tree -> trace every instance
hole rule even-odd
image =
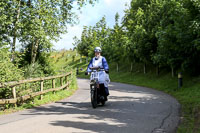
[[[158,32],[157,30],[156,34],[158,41],[157,53],[153,56],[153,61],[163,66],[170,66],[171,68],[172,73],[172,77],[174,77],[175,70],[173,69],[177,69],[181,67],[183,62],[184,62],[185,58],[187,58],[187,52],[190,48],[189,49],[190,46],[191,36],[188,31],[188,27],[189,17],[188,10],[184,7],[182,2],[170,0],[171,1],[165,1],[162,8],[161,12],[163,17],[162,17],[160,22],[161,22],[158,27]],[[191,51],[188,53],[192,54]]]
[[[84,26],[81,36],[81,39],[79,40],[75,40],[75,43],[78,51],[81,56],[86,56],[86,60],[88,56],[91,58],[94,56],[94,48],[98,46],[102,47],[102,48],[106,45],[108,34],[105,18],[104,16],[100,21],[96,23],[96,25],[92,27],[93,26],[86,27],[88,26]]]
[[[100,46],[103,50],[103,48],[106,44],[107,42],[108,34],[106,20],[105,16],[103,17],[98,21],[94,27],[92,27],[91,37],[92,37],[90,44],[92,44],[89,47],[88,54],[89,52],[89,57],[93,57],[94,53],[94,48],[98,46]]]
[[[0,20],[2,26],[0,35],[1,45],[5,44],[7,45],[11,43],[12,58],[14,58],[15,49],[16,41],[17,40],[26,47],[26,45],[31,45],[31,59],[30,63],[34,64],[37,59],[37,55],[38,49],[41,45],[46,45],[43,47],[52,47],[51,41],[60,39],[60,35],[67,32],[67,24],[75,24],[77,20],[75,14],[72,10],[73,8],[73,4],[76,3],[80,8],[88,3],[94,4],[94,1],[90,0],[89,1],[85,0],[79,0],[75,1],[71,0],[35,0],[3,0],[0,4],[0,8],[2,11],[2,16]],[[10,39],[12,38],[12,44]]]
[[[124,34],[122,29],[123,28],[119,26],[119,15],[120,14],[116,13],[115,18],[115,23],[114,28],[115,29],[111,30],[110,38],[111,38],[110,46],[112,47],[110,47],[112,51],[110,57],[111,55],[112,61],[116,62],[117,66],[116,64],[116,69],[118,73],[119,69],[120,58],[121,60],[123,55],[121,54],[124,53],[124,49],[123,48],[124,44],[123,35]]]
[[[130,43],[128,44],[133,46],[128,46],[130,50],[131,50],[135,52],[133,53],[140,61],[144,63],[144,73],[146,73],[146,62],[147,64],[150,60],[152,47],[152,43],[149,41],[148,37],[148,33],[146,23],[146,14],[148,6],[150,2],[150,0],[143,0],[139,1],[132,1],[131,4],[130,10],[126,12],[126,14],[124,18],[124,25],[126,28],[127,29],[129,38],[132,43]],[[132,49],[133,47],[133,50]]]
[[[13,20],[12,15],[13,17],[13,11],[14,9],[12,5],[13,4],[10,0],[9,2],[6,0],[2,0],[0,3],[0,15],[1,13],[0,22],[0,48],[4,46],[6,46],[10,44],[11,43],[11,39],[10,38],[12,26]]]

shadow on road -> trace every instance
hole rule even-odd
[[[52,121],[49,124],[56,126],[68,127],[88,131],[110,133],[114,130],[115,133],[130,132],[132,133],[131,129],[135,127],[135,132],[138,133],[137,128],[141,126],[139,121],[145,121],[145,119],[142,117],[144,114],[143,111],[136,110],[134,107],[135,104],[139,104],[138,102],[136,103],[129,101],[111,101],[113,102],[109,102],[104,106],[100,106],[94,110],[91,106],[90,102],[81,103],[67,102],[56,102],[58,103],[62,105],[63,106],[54,106],[54,105],[47,107],[41,107],[37,108],[30,114],[35,115],[70,115],[75,116],[76,120],[66,118],[66,120],[62,120]],[[151,121],[157,117],[150,114],[145,114],[145,115],[149,115],[149,119],[146,120],[147,121]],[[144,126],[145,128],[145,122],[144,122],[142,126],[143,127]],[[129,97],[125,97],[126,99]],[[147,131],[148,133],[148,129],[146,129]],[[117,97],[112,97],[115,98]],[[112,99],[111,97],[110,100]]]
[[[163,110],[169,110],[170,106],[166,104],[163,104],[162,100],[158,100],[159,98],[158,96],[146,91],[141,88],[137,89],[132,86],[127,85],[123,89],[116,83],[110,87],[111,96],[109,96],[109,100],[105,106],[100,106],[95,109],[93,109],[90,102],[73,102],[65,100],[57,102],[54,104],[46,106],[38,107],[34,109],[29,113],[24,115],[63,115],[63,117],[67,115],[66,120],[61,120],[51,121],[49,124],[56,126],[68,127],[77,129],[85,131],[85,132],[90,131],[97,132],[110,133],[114,131],[115,133],[130,132],[138,133],[143,132],[150,132],[152,131],[151,127],[155,127],[152,125],[159,125],[161,119],[158,116],[166,115],[168,112]],[[131,130],[134,129],[134,131]]]

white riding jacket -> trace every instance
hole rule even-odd
[[[103,64],[103,60],[106,61],[104,57],[100,56],[99,58],[94,57],[90,62],[91,63],[87,66],[90,67],[88,66],[97,67],[104,68],[105,70],[105,66]],[[103,83],[105,87],[108,87],[109,82],[110,82],[109,76],[106,72],[105,74],[105,71],[101,71],[97,72],[99,73],[99,83]],[[107,65],[107,62],[106,63]]]

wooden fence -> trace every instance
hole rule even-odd
[[[42,100],[43,94],[44,94],[48,92],[54,92],[59,90],[64,89],[69,87],[71,81],[70,81],[68,77],[70,76],[70,77],[72,76],[72,72],[70,72],[65,74],[56,76],[44,77],[37,78],[24,80],[8,82],[6,83],[0,83],[0,88],[13,88],[9,90],[12,91],[12,97],[14,98],[6,99],[0,99],[0,105],[3,104],[9,104],[13,103],[16,107],[16,103],[20,102],[20,103],[26,100],[40,95]],[[29,89],[30,93],[22,96],[18,96],[16,91],[17,91],[16,87],[23,84],[30,83],[34,83],[36,82],[40,82],[40,84],[39,91],[33,92],[33,91]],[[52,80],[52,88],[46,89],[44,91],[44,81],[48,81],[46,80]],[[59,79],[60,77],[60,87],[57,87],[56,89],[56,79]],[[38,91],[38,88],[37,89]]]

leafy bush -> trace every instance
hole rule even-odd
[[[16,65],[12,63],[9,57],[9,53],[7,49],[0,49],[0,83],[2,83],[6,82],[19,80],[23,78],[23,71],[19,69]],[[0,88],[0,98],[5,98],[9,96],[11,92],[9,89],[10,88]]]
[[[42,70],[42,67],[37,61],[34,65],[32,64],[24,66],[23,70],[24,68],[24,76],[26,79],[29,78],[34,78],[43,76],[44,74]]]
[[[18,61],[19,65],[24,71],[25,78],[31,78],[45,76],[54,75],[55,73],[53,62],[49,52],[43,52],[45,51],[41,48],[38,52],[36,59],[36,62],[33,64],[31,64],[31,53],[30,46],[32,45],[28,45],[26,50],[21,50],[20,55],[21,53],[21,59],[22,60]]]
[[[38,59],[39,64],[42,66],[42,70],[45,75],[45,76],[54,75],[55,74],[55,70],[53,62],[53,60],[54,59],[50,58],[50,53],[42,52],[44,53],[40,53]]]
[[[17,66],[11,62],[10,58],[9,57],[9,52],[8,54],[7,50],[3,49],[4,50],[0,50],[0,82],[6,82],[11,81],[18,80],[23,78],[23,71],[18,68],[18,66]]]

